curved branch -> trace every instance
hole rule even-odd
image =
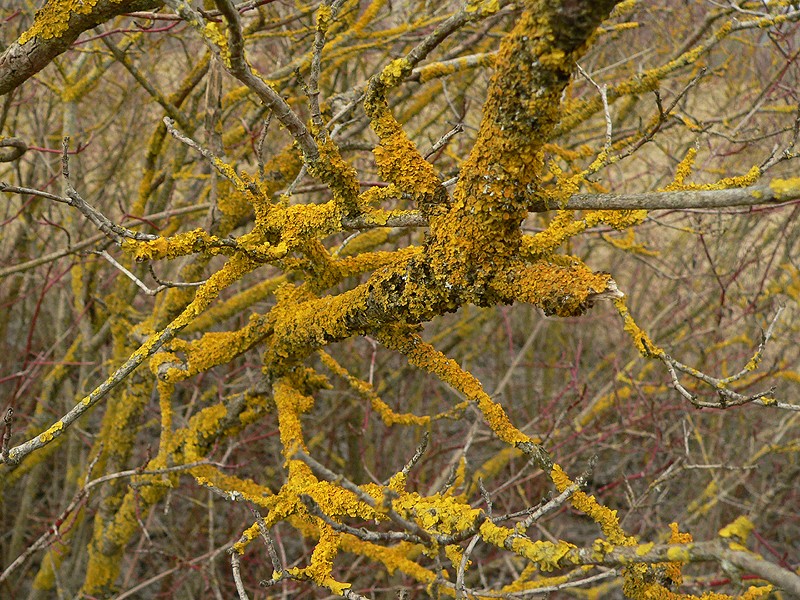
[[[22,139],[15,137],[0,139],[0,162],[10,162],[19,158],[28,150],[28,146]]]

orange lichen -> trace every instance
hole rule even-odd
[[[505,275],[505,279],[496,282],[495,287],[505,296],[540,307],[547,314],[555,314],[559,316],[572,316],[583,313],[590,304],[592,296],[606,291],[611,280],[610,275],[603,273],[594,273],[579,260],[573,257],[555,256],[549,261],[539,261],[531,265],[513,265],[512,274]]]
[[[357,212],[359,206],[358,202],[359,188],[358,177],[355,168],[343,159],[336,144],[332,141],[325,131],[319,131],[315,137],[319,153],[317,158],[308,162],[308,172],[326,184],[333,194],[333,205],[337,212],[329,217],[332,223],[340,221],[342,213],[348,214]]]
[[[664,564],[665,572],[665,576],[671,580],[674,584],[679,585],[683,582],[682,567],[686,564],[682,562],[673,562]],[[669,525],[671,532],[669,540],[669,544],[687,544],[693,541],[692,534],[680,532],[678,524],[673,522]]]
[[[182,350],[186,355],[185,365],[181,368],[169,368],[164,375],[164,379],[175,382],[184,380],[198,373],[206,371],[215,366],[229,362],[234,358],[252,347],[263,339],[271,329],[271,324],[267,318],[257,314],[251,314],[248,325],[238,330],[222,332],[207,332],[199,339],[186,344]]]
[[[604,234],[603,235],[603,239],[618,249],[640,255],[647,256],[657,256],[661,253],[657,251],[648,249],[644,244],[636,242],[635,230],[629,229],[624,237],[614,237]]]
[[[444,62],[436,62],[425,65],[417,69],[414,74],[418,73],[420,83],[425,83],[434,79],[443,77],[469,69],[492,65],[494,61],[494,55],[490,53],[484,53],[482,54],[460,57]]]
[[[683,160],[677,165],[674,177],[673,182],[663,188],[662,191],[669,191],[683,189],[685,179],[691,174],[697,154],[697,148],[693,147],[689,149],[689,150]]]
[[[411,66],[407,59],[403,58],[399,58],[392,61],[384,68],[380,76],[380,80],[385,86],[390,88],[395,86],[405,77],[411,72]]]
[[[202,253],[217,254],[225,252],[230,253],[232,249],[223,247],[220,243],[220,239],[208,233],[202,229],[196,229],[191,231],[178,234],[169,238],[162,237],[152,241],[139,241],[127,239],[122,244],[122,248],[128,252],[138,261],[168,259],[172,259],[195,253]]]
[[[284,454],[287,459],[291,458],[297,450],[306,449],[302,433],[302,426],[299,418],[301,414],[310,410],[313,405],[313,398],[302,394],[296,389],[294,385],[285,379],[281,379],[273,385],[274,398],[278,413],[281,440],[284,450]],[[290,463],[299,466],[297,461],[290,461]],[[300,469],[305,471],[306,467]]]
[[[244,479],[221,472],[218,468],[212,465],[201,465],[191,469],[191,473],[199,485],[210,487],[223,491],[238,499],[243,499],[258,505],[267,505],[267,498],[271,497],[272,493],[268,488],[257,483],[250,479]]]
[[[469,0],[465,8],[466,13],[473,13],[482,16],[488,16],[497,12],[500,8],[500,4],[498,0]]]
[[[220,24],[212,21],[207,21],[202,30],[203,36],[207,38],[211,43],[217,46],[220,57],[226,66],[229,68],[231,67],[231,58],[227,40]]]
[[[419,204],[424,213],[438,192],[437,202],[443,201],[446,193],[432,165],[425,160],[393,115],[385,98],[386,89],[391,87],[410,72],[410,66],[404,58],[387,66],[380,78],[380,84],[374,81],[370,83],[364,103],[364,108],[373,130],[379,137],[380,143],[373,151],[380,176],[396,186],[400,192],[410,194]]]

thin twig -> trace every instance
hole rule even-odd
[[[424,157],[426,160],[435,154],[441,149],[456,135],[464,131],[464,125],[460,122],[451,129],[451,130],[446,133],[436,142],[432,146],[425,154]]]
[[[671,378],[673,386],[680,394],[698,408],[726,408],[751,403],[767,407],[775,407],[787,410],[800,411],[800,404],[792,404],[778,401],[770,397],[775,392],[774,388],[751,395],[742,394],[727,387],[732,383],[736,382],[755,369],[761,359],[765,348],[772,335],[777,321],[786,306],[780,305],[766,332],[762,332],[762,338],[754,354],[748,362],[740,371],[733,375],[725,378],[716,378],[687,365],[662,352],[656,356],[666,365]],[[712,387],[721,399],[717,402],[702,401],[682,384],[678,375],[678,371],[700,381]]]
[[[597,89],[601,97],[606,125],[606,130],[604,152],[607,154],[611,148],[612,142],[612,133],[613,129],[609,106],[607,94],[607,85],[603,84],[602,86],[595,82],[589,74],[578,64],[576,66],[579,73],[593,86]]]
[[[0,449],[0,458],[3,462],[7,462],[9,454],[10,441],[12,436],[12,428],[14,411],[12,407],[8,407],[3,419],[4,423],[2,441],[2,446]]]
[[[110,474],[100,477],[88,482],[75,494],[70,502],[40,537],[32,543],[28,545],[24,552],[8,565],[0,575],[0,583],[6,580],[10,574],[36,552],[48,546],[51,541],[62,529],[62,525],[75,510],[79,506],[84,502],[92,488],[112,480],[123,478],[147,475],[158,475],[186,470],[202,465],[210,464],[206,460],[192,463],[154,470],[147,470],[133,469]],[[90,467],[97,462],[100,455],[99,452]]]
[[[240,567],[240,560],[238,552],[232,550],[230,552],[232,573],[238,595],[240,600],[249,600],[249,596],[248,596],[241,578]]]

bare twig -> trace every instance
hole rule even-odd
[[[308,160],[316,160],[320,154],[312,136],[300,118],[279,94],[274,90],[260,77],[253,72],[244,55],[244,43],[239,12],[235,8],[230,0],[215,0],[215,4],[225,19],[228,37],[228,52],[229,64],[228,71],[256,94],[281,122],[295,139]],[[190,8],[187,3],[176,0],[169,0],[165,2],[201,33],[204,25],[200,15]],[[217,54],[220,49],[212,48]]]
[[[256,155],[259,177],[263,180],[265,176],[265,167],[263,153],[264,142],[265,142],[273,114],[272,112],[269,112],[265,120],[264,119],[263,129],[256,148]]]
[[[429,431],[425,431],[423,435],[423,439],[417,447],[415,453],[402,469],[401,472],[404,475],[408,475],[424,454],[427,448],[430,437]]]
[[[579,73],[593,86],[597,89],[601,97],[606,125],[606,132],[604,149],[605,153],[608,153],[611,147],[612,141],[612,135],[613,129],[609,106],[607,94],[607,87],[605,84],[601,86],[578,64],[576,66]]]
[[[76,243],[72,246],[44,255],[32,260],[5,268],[0,270],[0,279],[16,273],[22,272],[53,261],[85,249],[104,240],[105,234],[98,234]],[[159,221],[173,217],[207,210],[211,206],[209,202],[192,206],[168,210],[146,215],[140,219],[134,219],[126,221],[122,224],[123,228],[142,222]],[[37,190],[29,190],[25,188],[16,188],[0,183],[0,191],[13,191],[17,193],[38,195],[47,194],[45,197],[53,196],[56,201],[65,201],[60,196],[56,196]]]
[[[241,578],[239,553],[232,549],[229,552],[231,559],[231,563],[232,573],[238,595],[240,600],[249,600],[249,597],[245,589]]]
[[[455,587],[456,594],[455,596],[457,600],[464,598],[466,595],[466,588],[464,584],[464,578],[469,557],[480,539],[480,535],[475,535],[471,540],[464,552],[461,558],[458,568]]]
[[[0,458],[4,462],[8,461],[10,441],[12,434],[13,415],[14,411],[12,407],[8,407],[3,419],[4,425],[3,429],[2,444],[0,451]]]
[[[0,192],[15,193],[19,194],[32,195],[63,203],[76,208],[107,237],[120,246],[124,238],[142,241],[151,241],[159,238],[157,236],[133,231],[114,223],[84,200],[71,184],[69,177],[68,152],[69,138],[65,136],[62,147],[62,172],[65,182],[66,197],[34,189],[9,185],[4,182],[0,182]]]
[[[772,407],[795,411],[800,411],[800,404],[795,404],[780,402],[770,397],[775,392],[774,388],[752,395],[745,395],[730,389],[729,385],[741,379],[756,368],[763,354],[765,347],[772,335],[777,321],[786,306],[780,305],[767,330],[762,333],[762,338],[754,354],[748,362],[740,371],[733,375],[725,378],[717,378],[706,374],[675,359],[663,352],[656,355],[666,366],[670,375],[673,385],[678,392],[698,408],[726,408],[751,403],[767,407]],[[702,401],[682,384],[678,376],[678,372],[682,373],[709,385],[715,390],[719,397],[719,401],[715,402]]]
[[[425,153],[424,158],[427,159],[434,155],[440,150],[456,135],[464,131],[464,125],[460,122],[433,144],[431,148]]]
[[[216,170],[221,175],[230,181],[237,187],[247,187],[252,192],[257,195],[258,189],[254,182],[246,182],[240,179],[233,169],[212,152],[191,138],[178,131],[175,127],[175,122],[168,117],[164,117],[163,121],[170,134],[178,140],[200,153]]]
[[[307,88],[312,123],[320,131],[323,127],[323,120],[321,115],[319,99],[319,81],[322,51],[326,42],[327,29],[332,21],[336,18],[344,0],[324,0],[317,11],[317,24],[312,54],[310,71]]]
[[[285,569],[283,567],[279,558],[272,539],[263,517],[257,507],[251,506],[251,511],[254,515],[258,524],[260,534],[266,545],[274,571],[278,573],[283,573]]]
[[[138,240],[155,240],[158,236],[131,231],[112,223],[109,219],[86,202],[78,193],[72,185],[69,174],[69,137],[64,137],[62,145],[62,175],[65,182],[66,194],[69,199],[67,203],[76,208],[91,222],[117,244],[121,245],[123,238]]]

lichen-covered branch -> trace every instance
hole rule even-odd
[[[75,2],[71,0],[50,0],[37,12],[32,27],[21,35],[19,39],[8,46],[0,57],[0,96],[9,93],[45,67],[57,56],[67,50],[80,34],[123,13],[156,8],[163,3],[158,0],[94,0],[90,2]]]

